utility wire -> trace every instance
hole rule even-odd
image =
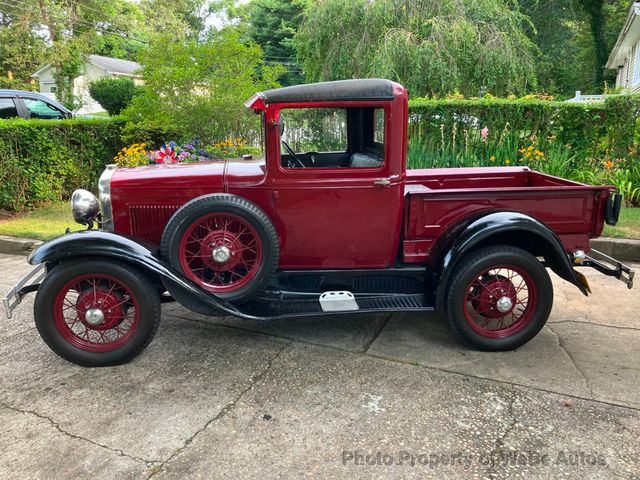
[[[79,18],[75,23],[80,26],[91,29],[106,35],[116,36],[126,40],[135,41],[144,44],[149,44],[145,41],[137,38],[129,36],[117,31],[111,30],[106,27],[100,27],[96,24],[92,24]],[[0,4],[14,9],[23,14],[32,12],[33,11],[26,6],[18,3],[8,3],[12,0],[0,0]],[[50,17],[60,21],[65,21],[67,18],[56,15],[49,11],[48,13]]]

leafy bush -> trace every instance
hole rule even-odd
[[[123,122],[111,120],[17,120],[0,120],[0,208],[15,210],[21,210],[39,202],[65,199],[77,188],[95,189],[97,179],[107,163],[111,163],[114,155],[122,146],[120,136]]]
[[[129,105],[138,92],[138,89],[131,78],[110,78],[106,77],[92,82],[89,86],[89,92],[92,98],[98,102],[110,115],[117,115]]]
[[[139,122],[127,122],[122,131],[122,139],[125,144],[142,143],[151,147],[158,147],[169,142],[174,139],[192,138],[192,134],[187,131],[182,131],[172,125],[155,123],[150,121],[141,121]]]

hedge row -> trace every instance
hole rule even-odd
[[[409,134],[412,145],[420,144],[421,148],[409,152],[419,160],[439,149],[441,157],[491,155],[505,143],[510,153],[533,143],[542,150],[553,146],[571,150],[572,155],[581,158],[610,158],[621,163],[637,163],[637,120],[640,115],[640,96],[614,96],[598,104],[552,102],[541,100],[513,100],[491,99],[467,100],[411,100]],[[188,132],[176,132],[150,125],[125,124],[124,119],[87,120],[81,119],[56,121],[36,120],[0,120],[0,209],[20,210],[39,202],[66,199],[74,189],[80,187],[95,189],[97,179],[104,167],[125,144],[144,142],[156,145],[169,140],[189,137]]]
[[[121,133],[124,123],[118,120],[27,120],[0,120],[0,209],[21,210],[37,203],[68,198],[73,190],[80,187],[95,189],[96,181],[106,164],[111,163],[114,155],[122,146]]]
[[[473,140],[490,143],[497,147],[508,140],[514,140],[522,147],[532,144],[545,149],[551,144],[565,146],[573,150],[574,154],[584,158],[605,157],[633,161],[636,155],[636,125],[640,110],[640,96],[609,96],[604,103],[571,103],[529,99],[508,100],[504,99],[448,100],[414,99],[410,101],[410,118],[409,135],[411,140],[430,146],[439,146],[452,150],[468,148],[469,131]],[[486,128],[486,138],[478,137],[478,133]]]

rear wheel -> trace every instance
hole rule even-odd
[[[445,305],[446,316],[453,331],[464,342],[476,348],[495,351],[514,349],[526,343],[540,331],[549,317],[553,301],[553,286],[546,270],[536,257],[521,249],[509,246],[487,247],[471,254],[462,260],[455,270],[448,288]]]
[[[38,289],[34,306],[34,315],[37,329],[43,339],[55,353],[69,361],[84,366],[103,366],[125,363],[140,353],[151,341],[158,327],[161,314],[159,295],[151,282],[143,275],[120,262],[97,260],[77,260],[56,266],[47,276]]]

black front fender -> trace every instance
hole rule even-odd
[[[167,283],[174,287],[224,313],[250,319],[256,319],[257,317],[243,314],[232,304],[204,290],[177,272],[165,262],[159,258],[157,250],[154,246],[123,235],[97,230],[85,230],[85,231],[70,233],[46,242],[36,249],[28,258],[28,262],[33,265],[44,263],[57,263],[64,260],[85,257],[102,257],[113,258],[137,267],[143,271],[158,277]]]
[[[465,255],[473,250],[484,246],[506,244],[526,249],[518,240],[526,238],[534,242],[535,254],[542,254],[545,259],[545,263],[560,277],[577,286],[584,295],[588,295],[588,289],[579,279],[559,238],[551,229],[541,222],[523,213],[507,211],[489,213],[473,220],[461,231],[443,257],[440,267],[440,276],[437,289],[436,299],[438,307],[442,306],[446,290],[451,276],[456,266]]]

